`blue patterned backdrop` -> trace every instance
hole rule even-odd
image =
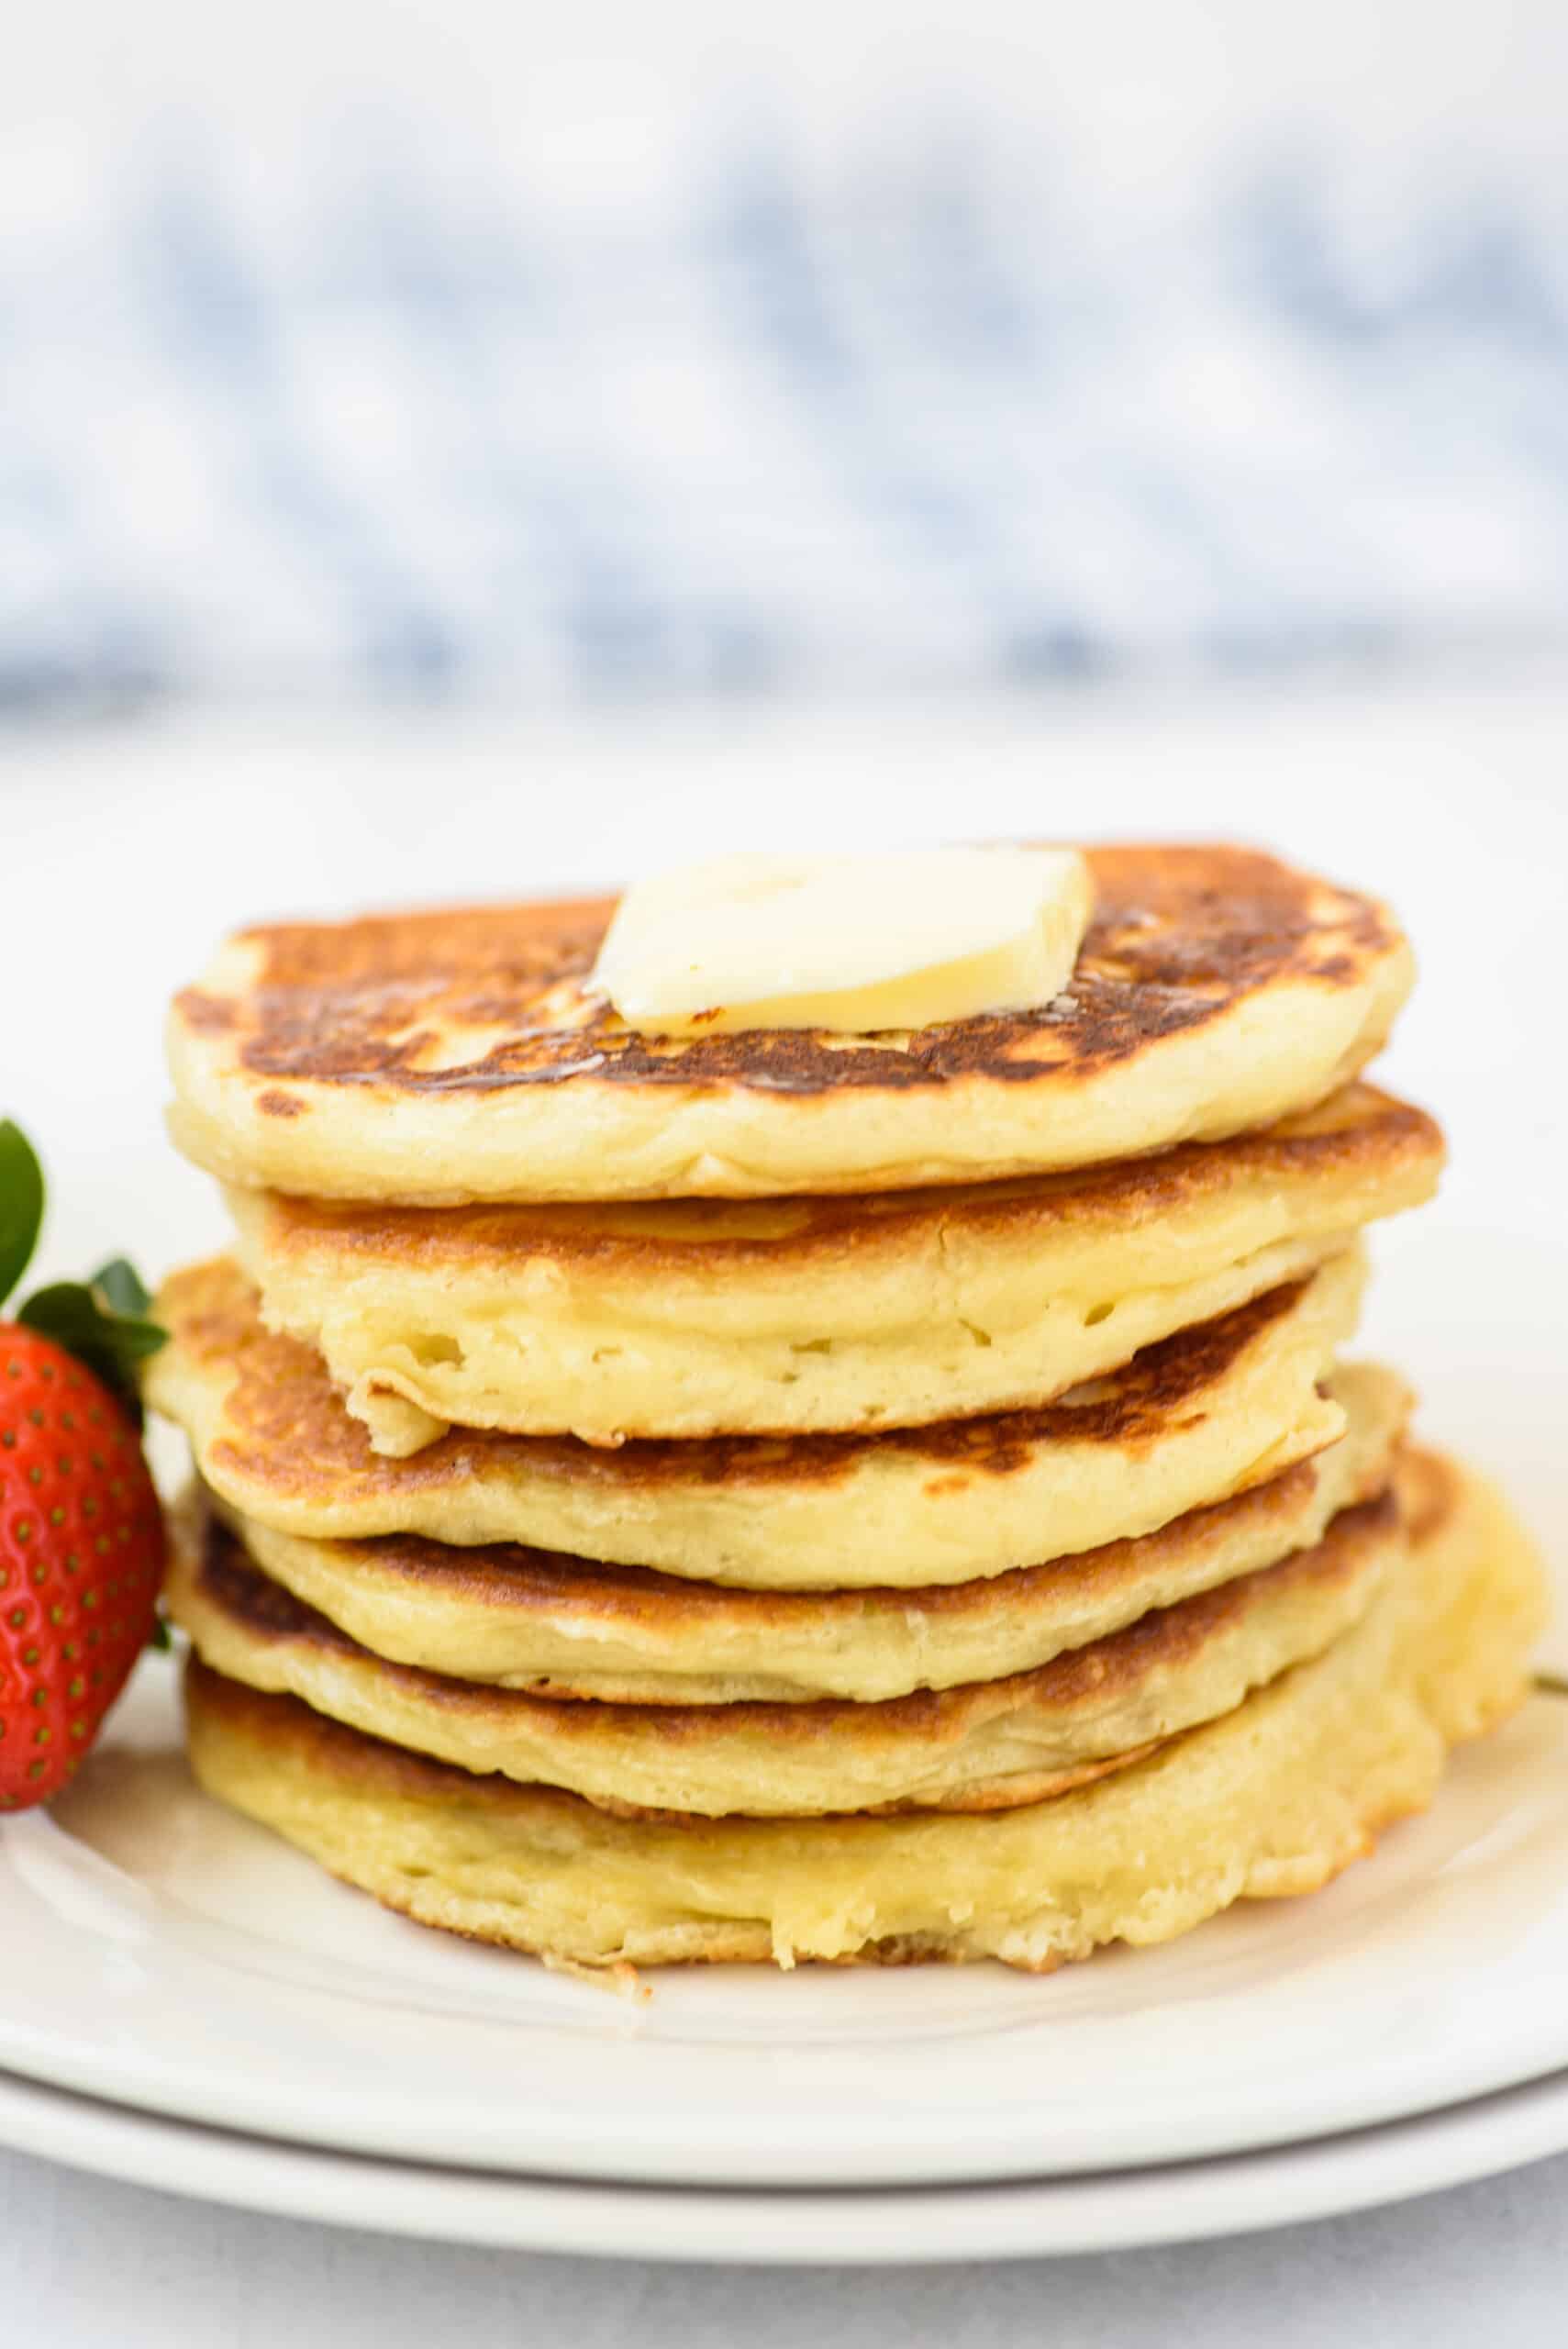
[[[1394,195],[1351,198],[1335,124],[1236,139],[1113,205],[1083,151],[1011,100],[998,89],[919,88],[889,120],[806,139],[787,106],[735,91],[672,125],[659,165],[586,203],[451,117],[425,119],[414,91],[326,108],[286,146],[233,139],[198,108],[39,126],[0,188],[0,698],[20,708],[159,694],[522,697],[630,690],[965,684],[1359,658],[1447,658],[1454,647],[1558,640],[1568,629],[1568,281],[1554,166],[1520,180],[1501,116],[1461,162],[1431,122]]]

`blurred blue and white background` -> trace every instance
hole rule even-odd
[[[0,89],[0,704],[32,714],[191,698],[208,704],[400,701],[528,706],[608,695],[858,692],[1551,659],[1568,640],[1568,12],[1557,0],[1099,0],[1089,8],[1021,0],[807,0],[743,10],[718,0],[579,0],[564,10],[492,0],[283,0],[239,10],[186,0],[57,0],[9,15]]]
[[[1439,1206],[1382,1238],[1369,1340],[1415,1369],[1434,1426],[1489,1458],[1568,1540],[1562,1492],[1562,942],[1568,908],[1568,0],[37,0],[6,15],[0,78],[0,1107],[30,1126],[56,1178],[44,1270],[66,1272],[130,1247],[150,1271],[224,1241],[218,1200],[162,1137],[161,1006],[230,925],[263,915],[593,885],[713,847],[1059,834],[1257,836],[1396,899],[1424,965],[1386,1073],[1445,1115],[1455,1166]]]

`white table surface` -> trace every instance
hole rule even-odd
[[[1371,1331],[1396,1327],[1441,1433],[1454,1317],[1440,1279],[1445,1227],[1496,1242],[1496,1309],[1470,1299],[1465,1343],[1507,1369],[1507,1316],[1529,1308],[1529,1250],[1559,1228],[1564,1141],[1562,949],[1568,920],[1568,684],[1524,686],[1142,697],[780,714],[764,707],[573,720],[158,721],[133,728],[0,737],[0,875],[9,975],[33,974],[37,1016],[7,1019],[0,1048],[0,1108],[25,1119],[51,1163],[55,1206],[39,1272],[50,1275],[128,1246],[150,1271],[219,1242],[223,1220],[206,1186],[161,1142],[161,1004],[225,926],[259,914],[579,885],[714,846],[1012,833],[1263,838],[1396,898],[1421,949],[1424,981],[1385,1071],[1445,1116],[1457,1160],[1440,1203],[1382,1241]],[[201,2206],[0,2153],[0,2338],[64,2349],[250,2349],[429,2343],[1007,2343],[1048,2337],[1092,2349],[1198,2339],[1217,2349],[1349,2341],[1496,2349],[1568,2340],[1568,2158],[1385,2211],[1228,2242],[987,2269],[764,2273],[550,2259],[384,2240]],[[1510,1456],[1506,1413],[1473,1449],[1557,1517],[1558,1464]],[[54,943],[67,933],[81,946],[65,966]]]
[[[558,2343],[568,2349],[893,2349],[939,2342],[944,2349],[1025,2349],[1050,2343],[1088,2349],[1559,2349],[1568,2332],[1568,2157],[1377,2212],[1224,2241],[1044,2262],[876,2270],[732,2269],[548,2257],[397,2241],[203,2206],[0,2154],[0,2341],[60,2349],[482,2349]]]

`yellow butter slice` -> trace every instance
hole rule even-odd
[[[924,1028],[983,1013],[1043,1006],[1070,980],[1092,911],[1092,885],[1085,860],[1075,851],[995,847],[806,857],[753,853],[707,860],[643,880],[622,896],[591,980],[628,1025],[644,1032],[692,1035],[769,1028],[812,1028],[847,1033]]]

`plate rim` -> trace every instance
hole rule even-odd
[[[459,2169],[302,2144],[132,2109],[0,2071],[0,2146],[91,2174],[243,2211],[436,2242],[669,2265],[886,2266],[1067,2256],[1252,2233],[1358,2212],[1496,2176],[1568,2151],[1568,2070],[1417,2117],[1254,2152],[1072,2176],[903,2187],[821,2189],[651,2186]]]
[[[0,2011],[0,2071],[144,2113],[375,2159],[407,2160],[454,2171],[486,2163],[495,2172],[648,2188],[746,2187],[761,2190],[926,2188],[1052,2176],[1060,2178],[1235,2156],[1425,2116],[1550,2076],[1568,2063],[1568,2017],[1543,2042],[1538,2019],[1512,2044],[1477,2043],[1431,2071],[1425,2045],[1416,2073],[1410,2048],[1370,2092],[1362,2073],[1353,2099],[1326,2076],[1318,2097],[1272,2118],[1265,2099],[1240,2116],[1224,2098],[1149,2133],[1128,2152],[1089,2139],[1063,2155],[1020,2133],[1016,2112],[999,2125],[984,2104],[964,2114],[943,2112],[941,2161],[932,2165],[930,2139],[904,2118],[881,2130],[874,2150],[857,2141],[851,2159],[795,2131],[782,2148],[775,2127],[755,2136],[742,2158],[722,2159],[688,2140],[672,2143],[662,2101],[658,2123],[538,2136],[514,2126],[505,2148],[495,2134],[480,2143],[471,2106],[435,2115],[422,2099],[376,2098],[368,2110],[355,2106],[346,2084],[302,2107],[294,2087],[261,2070],[206,2060],[172,2065],[121,2030],[116,2045],[72,2043],[59,2027],[35,2026]],[[342,1995],[300,1983],[291,1995],[309,1998]],[[25,1837],[36,1822],[25,1815],[8,1825]],[[0,1862],[12,1837],[0,1823]]]

